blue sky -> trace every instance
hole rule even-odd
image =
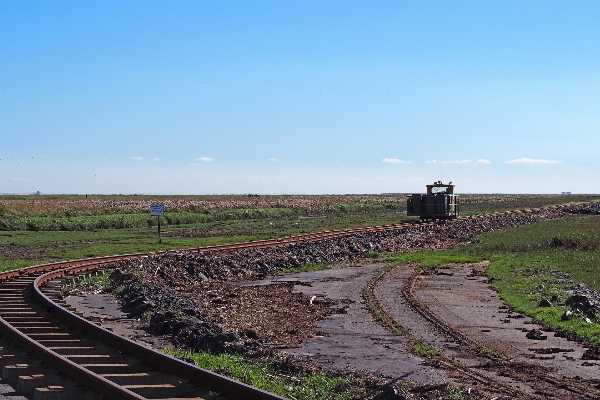
[[[435,180],[454,181],[458,193],[600,193],[600,1],[26,1],[0,1],[0,193],[166,193],[179,194],[232,193],[357,193],[422,192],[425,184]]]

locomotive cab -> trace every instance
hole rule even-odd
[[[427,189],[427,194],[413,194],[407,197],[407,216],[419,216],[421,220],[426,220],[449,219],[459,216],[459,196],[454,194],[454,185],[450,182],[444,185],[440,180],[430,185],[426,185]]]
[[[427,195],[444,194],[453,194],[454,188],[454,184],[453,186],[451,181],[449,184],[443,184],[439,181],[435,183],[430,185],[426,185],[427,189]]]

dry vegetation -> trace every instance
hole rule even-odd
[[[233,209],[246,209],[285,208],[311,213],[325,211],[348,204],[379,205],[404,205],[407,195],[399,194],[381,194],[377,195],[217,195],[195,196],[101,195],[80,196],[72,195],[36,195],[20,196],[8,195],[0,196],[0,217],[4,215],[19,216],[74,216],[147,213],[151,204],[158,202],[163,203],[167,212],[206,212]],[[509,195],[502,194],[494,195],[460,194],[463,205],[493,204],[497,206],[503,204],[530,206],[562,203],[566,201],[585,201],[590,196],[580,195],[567,197],[560,195],[531,195],[527,194]]]
[[[91,196],[87,199],[83,196],[4,196],[0,198],[0,214],[6,214],[34,216],[64,216],[147,213],[151,204],[159,202],[165,204],[165,210],[171,212],[209,212],[215,210],[268,208],[285,208],[303,210],[309,212],[325,210],[329,207],[345,204],[372,204],[405,203],[405,197],[397,195],[267,195],[225,196]]]

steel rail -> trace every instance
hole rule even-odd
[[[188,381],[225,394],[232,399],[273,400],[283,400],[283,397],[264,391],[201,368],[148,348],[115,334],[84,319],[56,303],[41,291],[41,285],[54,279],[76,274],[94,271],[104,264],[121,260],[140,258],[148,254],[132,254],[119,256],[103,257],[85,260],[79,260],[36,266],[0,274],[0,282],[6,284],[24,278],[36,277],[32,285],[29,279],[21,285],[17,285],[17,292],[25,292],[31,286],[33,297],[45,307],[53,311],[54,315],[73,327],[109,346],[116,348],[118,352],[122,352],[141,361],[159,371],[163,371],[180,376]],[[144,397],[101,376],[50,349],[34,339],[21,329],[15,327],[2,316],[4,310],[0,310],[0,327],[8,339],[24,348],[31,354],[49,366],[58,370],[92,390],[116,400],[140,400]],[[21,315],[32,313],[21,308]],[[23,299],[27,302],[24,294]]]

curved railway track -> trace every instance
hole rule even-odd
[[[22,363],[5,348],[0,357],[0,366],[4,366],[3,379],[8,367],[18,380],[17,387],[24,391],[36,391],[35,398],[73,398],[73,394],[83,387],[112,399],[176,398],[217,399],[284,399],[279,396],[257,389],[158,352],[119,336],[81,317],[61,300],[59,287],[75,277],[88,274],[99,269],[102,265],[121,260],[147,257],[148,253],[141,253],[47,264],[6,272],[0,274],[0,329],[9,340],[21,347],[44,364],[44,368],[27,360]],[[415,222],[393,225],[323,232],[276,239],[182,250],[186,252],[226,251],[243,248],[254,249],[317,241],[366,233],[375,233],[385,231],[400,231],[416,226]],[[54,371],[77,381],[79,388],[55,386]],[[521,213],[539,211],[535,209],[515,211]],[[429,226],[435,223],[429,222],[418,225]],[[475,219],[479,217],[473,216],[459,219]],[[55,394],[44,397],[49,391]],[[90,394],[86,398],[95,398]]]
[[[283,398],[202,369],[188,363],[155,351],[108,331],[81,317],[60,299],[60,287],[74,277],[91,273],[106,264],[122,260],[148,257],[146,253],[94,258],[48,264],[0,273],[0,328],[8,339],[19,346],[46,366],[42,369],[36,360],[27,359],[23,360],[3,348],[0,365],[11,371],[10,378],[7,372],[4,380],[17,380],[17,388],[24,392],[36,391],[36,398],[43,398],[44,392],[53,398],[72,398],[74,393],[80,396],[81,388],[68,388],[51,384],[57,382],[56,371],[76,381],[81,386],[112,399],[176,398],[221,399],[249,399],[266,400]],[[186,252],[224,251],[243,248],[256,249],[322,240],[365,233],[408,228],[414,224],[400,224],[387,226],[328,231],[284,238],[182,250]]]

